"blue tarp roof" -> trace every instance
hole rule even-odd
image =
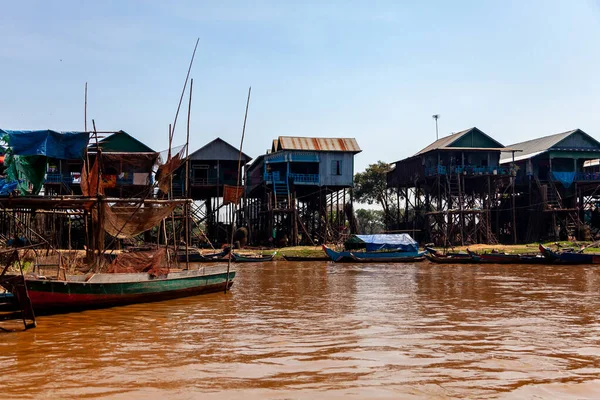
[[[88,144],[89,136],[88,132],[60,132],[49,130],[0,130],[0,133],[6,135],[9,147],[14,155],[25,156],[31,156],[38,155],[61,159],[77,159],[82,158],[84,151]]]
[[[406,251],[418,251],[418,243],[408,234],[403,233],[401,234],[383,234],[361,235],[352,235],[356,238],[365,243],[367,250],[372,251],[382,249],[400,249]],[[351,238],[350,241],[354,241]]]

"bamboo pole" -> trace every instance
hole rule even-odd
[[[173,128],[172,129],[173,133],[174,133],[178,116],[183,98],[191,70],[195,56],[197,48],[199,42],[199,38],[198,37],[193,51],[193,52],[188,69],[186,77],[178,106],[173,124]]]
[[[174,211],[171,211],[171,220],[173,240],[173,245],[175,253],[175,262],[177,262],[178,245],[177,236],[175,228]],[[173,200],[173,174],[170,174],[168,200]],[[171,157],[171,151],[173,136],[173,131],[171,125],[169,125],[169,160]],[[169,263],[171,258],[167,257]],[[168,251],[168,240],[167,243],[167,253]],[[165,225],[166,227],[166,220]]]
[[[248,111],[251,93],[251,87],[249,87],[246,107],[240,144],[239,154],[238,161],[237,178],[236,191],[236,199],[237,197],[237,189],[240,185],[241,171],[241,162],[243,145],[245,133]],[[226,278],[226,283],[224,293],[226,293],[228,289],[229,283],[229,276],[231,264],[233,249],[234,232],[235,220],[235,211],[234,214],[234,220],[232,220],[231,229],[230,251],[229,253]],[[234,205],[234,211],[237,205],[237,201]]]
[[[188,107],[187,129],[186,136],[186,151],[185,182],[185,198],[189,200],[189,147],[190,129],[191,109],[192,103],[193,81],[193,77],[190,82],[189,100]],[[187,202],[184,209],[185,219],[185,240],[186,262],[186,270],[189,269],[189,232],[190,206]]]
[[[513,240],[514,244],[517,244],[517,236],[516,217],[515,194],[516,174],[514,177],[512,172],[511,171],[512,191],[511,195],[512,199],[512,222]],[[514,167],[515,163],[514,150],[512,153],[512,171],[515,171]]]
[[[88,88],[88,84],[86,81],[85,85],[85,89],[84,108],[84,129],[87,133],[87,98]]]

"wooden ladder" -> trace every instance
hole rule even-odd
[[[13,254],[8,257],[6,264],[0,276],[0,285],[10,292],[15,297],[4,296],[2,302],[0,302],[0,320],[4,321],[22,319],[25,330],[36,327],[37,326],[32,304],[27,290],[26,281],[22,270],[22,266],[19,260],[18,250],[14,250]],[[20,269],[20,274],[10,275],[6,273],[9,267],[14,264],[15,259]]]

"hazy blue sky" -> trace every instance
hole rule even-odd
[[[321,1],[288,2],[284,1],[213,2],[191,1],[29,1],[0,3],[0,129],[83,130],[84,83],[89,83],[88,117],[95,119],[99,130],[125,130],[157,150],[166,149],[168,124],[172,122],[195,39],[201,38],[192,74],[194,81],[191,148],[197,148],[218,136],[238,146],[248,85],[253,87],[244,152],[254,157],[264,152],[278,135],[355,137],[364,151],[356,159],[356,171],[377,160],[393,161],[411,155],[436,138],[432,114],[440,113],[440,135],[476,126],[505,144],[579,127],[600,139],[600,51],[600,7],[593,1]],[[185,142],[185,119],[179,119],[175,142]]]

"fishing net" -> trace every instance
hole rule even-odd
[[[145,272],[155,277],[168,275],[169,269],[167,263],[167,255],[166,248],[162,248],[151,251],[143,251],[126,253],[122,253],[117,256],[109,266],[107,270],[108,273],[141,273]]]
[[[185,145],[178,153],[173,156],[168,155],[170,156],[165,163],[159,166],[155,176],[160,191],[164,193],[168,193],[170,184],[170,178],[177,169],[179,169],[185,160],[184,154],[186,149]]]
[[[116,172],[126,171],[137,172],[144,172],[151,171],[153,167],[156,163],[158,158],[158,153],[119,153],[101,152],[101,158],[103,170],[110,172],[112,170]]]
[[[110,235],[119,239],[132,238],[152,228],[160,223],[165,218],[171,214],[178,205],[171,203],[158,205],[152,204],[118,204],[111,206],[105,203],[102,210],[103,229]]]

